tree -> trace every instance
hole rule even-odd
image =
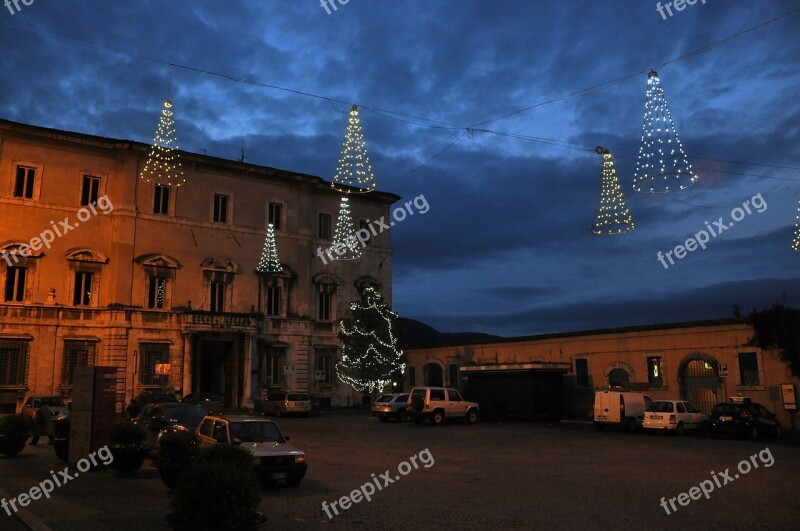
[[[800,309],[795,309],[776,303],[772,307],[758,311],[752,310],[749,316],[755,332],[750,344],[764,349],[771,348],[780,348],[780,359],[786,363],[793,375],[800,376]]]
[[[384,301],[382,296],[373,286],[366,286],[361,293],[361,300],[350,304],[350,319],[340,321],[340,331],[339,336],[342,342],[342,359],[337,364],[336,369],[338,378],[358,391],[363,393],[381,391],[391,382],[393,376],[404,371],[406,364],[405,355],[398,345],[394,331],[397,316]]]

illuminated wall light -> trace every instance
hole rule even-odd
[[[631,214],[626,205],[620,184],[616,172],[611,151],[598,147],[595,151],[603,157],[599,195],[592,230],[593,234],[604,235],[622,234],[632,231],[635,227]]]
[[[178,187],[185,183],[185,178],[182,168],[178,148],[177,138],[171,99],[165,99],[164,104],[151,149],[143,169],[140,174],[140,178],[146,182],[164,186]]]
[[[255,270],[260,273],[281,272],[282,270],[282,266],[279,260],[278,255],[275,233],[273,224],[269,223],[268,226],[264,247],[258,264]]]
[[[357,106],[353,105],[350,113],[341,155],[335,176],[331,185],[335,190],[346,193],[368,193],[376,189],[374,173],[368,156],[360,122]]]
[[[339,260],[355,260],[361,258],[361,247],[359,242],[356,237],[356,232],[352,216],[350,210],[348,198],[346,196],[341,199],[340,207],[331,248],[334,259]]]
[[[635,191],[643,193],[668,193],[681,190],[693,185],[699,179],[688,160],[674,124],[657,72],[651,71],[648,76],[642,136],[633,187]]]

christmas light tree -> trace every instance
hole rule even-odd
[[[145,182],[174,187],[178,187],[185,183],[185,179],[178,151],[177,137],[171,100],[166,98],[151,149],[143,169],[140,174],[140,178]]]
[[[371,192],[376,188],[375,179],[363,136],[357,106],[354,105],[351,109],[346,133],[337,171],[331,186],[338,191],[348,193],[355,192],[362,193]]]
[[[645,193],[669,193],[687,188],[697,182],[698,178],[694,173],[678,136],[657,72],[650,71],[648,78],[642,136],[633,187],[635,191]]]
[[[794,240],[791,248],[795,251],[800,251],[800,203],[798,209],[796,220],[796,224],[794,236]]]
[[[361,250],[356,236],[353,219],[350,212],[348,198],[342,197],[339,214],[336,225],[331,249],[334,259],[339,260],[355,260],[361,257]]]
[[[362,292],[361,301],[350,303],[350,320],[341,320],[339,336],[342,342],[342,358],[336,366],[338,378],[361,393],[382,391],[391,381],[393,376],[403,372],[406,366],[404,353],[398,346],[394,331],[397,314],[391,311],[379,292],[374,287],[368,286]]]
[[[592,232],[599,235],[622,234],[633,230],[635,226],[630,212],[626,205],[616,172],[611,152],[598,147],[596,151],[603,156],[599,197],[596,209]]]
[[[282,272],[282,266],[278,258],[278,253],[273,223],[268,224],[267,234],[264,245],[263,251],[256,269],[258,273]]]

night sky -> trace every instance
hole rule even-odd
[[[150,142],[170,81],[181,150],[238,160],[244,147],[245,161],[333,179],[351,104],[359,104],[363,130],[379,189],[411,199],[424,193],[430,211],[409,217],[394,227],[394,309],[403,317],[419,319],[443,331],[478,331],[510,336],[727,317],[736,303],[745,311],[781,302],[800,307],[800,253],[790,250],[800,194],[800,13],[796,12],[695,55],[697,51],[799,8],[796,0],[699,1],[662,18],[654,1],[408,0],[352,0],[327,13],[317,0],[196,2],[160,1],[34,0],[30,6],[0,7],[0,118],[96,135]],[[631,190],[642,129],[647,72],[657,68],[680,138],[700,179],[694,187],[673,194],[645,195]],[[601,157],[593,151],[597,145],[611,149],[636,230],[623,236],[595,236],[590,232],[600,183]],[[667,269],[656,259],[721,217],[727,226],[732,209],[760,194],[764,206]]]

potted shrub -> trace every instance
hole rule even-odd
[[[223,445],[215,445],[201,450],[192,466],[184,471],[170,506],[173,512],[163,520],[170,528],[182,530],[187,529],[244,530],[257,529],[266,525],[267,519],[259,510],[261,498],[260,487],[252,465],[252,455],[245,449]]]
[[[110,448],[114,459],[114,463],[117,469],[122,472],[129,473],[136,471],[143,465],[147,450],[143,448],[143,444],[146,438],[146,434],[141,427],[128,421],[121,421],[113,426],[110,433]]]
[[[69,451],[69,443],[71,424],[70,417],[68,416],[55,421],[53,422],[53,431],[54,439],[53,444],[56,455],[61,461],[68,461]]]
[[[158,469],[163,483],[169,488],[177,487],[181,473],[192,464],[199,450],[199,440],[193,432],[183,429],[177,429],[163,434],[159,440],[159,450],[156,465]]]
[[[22,451],[31,433],[30,423],[20,415],[9,414],[0,416],[0,453],[7,456],[16,455]]]

